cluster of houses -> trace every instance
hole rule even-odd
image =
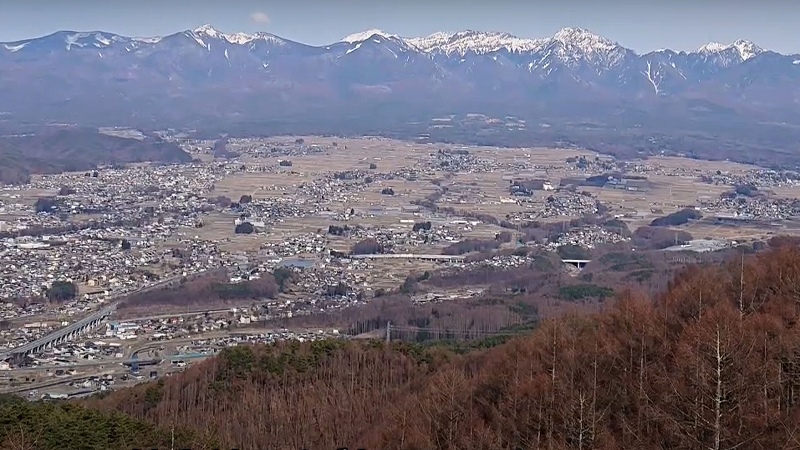
[[[572,229],[564,233],[560,234],[553,240],[547,243],[543,246],[546,250],[556,251],[561,247],[566,245],[579,246],[585,248],[593,248],[602,244],[611,244],[630,241],[630,237],[624,236],[616,232],[608,230],[598,226],[588,226],[580,228]]]
[[[724,197],[702,202],[700,210],[707,214],[712,214],[721,220],[729,219],[748,220],[785,220],[800,217],[800,201],[792,199],[753,197],[738,196]]]
[[[548,195],[544,200],[540,199],[526,198],[519,200],[520,205],[524,207],[524,210],[511,213],[507,215],[506,219],[512,222],[522,222],[553,218],[568,218],[580,217],[587,215],[596,214],[598,210],[597,199],[590,194],[582,192],[573,192],[569,190],[561,190],[554,194]]]
[[[701,177],[701,181],[711,184],[717,185],[740,186],[751,186],[759,188],[780,187],[790,187],[797,186],[800,181],[800,174],[793,171],[779,171],[763,169],[753,169],[738,173],[733,173],[720,171],[704,173]]]
[[[327,144],[328,145],[314,143],[306,145],[305,141],[297,141],[275,142],[265,143],[261,138],[230,138],[227,143],[226,147],[232,151],[241,155],[246,155],[255,158],[270,158],[279,157],[288,158],[312,155],[327,154],[339,145]]]

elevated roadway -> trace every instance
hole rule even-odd
[[[16,357],[23,357],[32,354],[41,352],[47,348],[73,339],[95,328],[115,310],[119,302],[115,302],[67,326],[52,332],[38,339],[0,354],[0,359],[3,360]]]
[[[151,285],[129,292],[123,293],[108,306],[92,313],[80,320],[33,341],[23,345],[6,351],[0,354],[0,360],[16,359],[24,357],[31,354],[39,353],[46,349],[51,347],[73,339],[97,327],[116,310],[117,306],[121,303],[120,299],[134,294],[146,292],[168,285],[183,277],[181,276],[174,276]],[[201,276],[203,272],[197,274],[193,274],[191,277]]]
[[[583,259],[562,259],[562,262],[566,264],[570,264],[575,266],[580,269],[584,268],[591,260]]]

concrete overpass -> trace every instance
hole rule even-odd
[[[563,264],[564,263],[573,265],[580,269],[584,268],[591,260],[579,259],[562,259]]]
[[[101,324],[103,320],[110,316],[121,302],[121,300],[131,295],[139,293],[143,293],[166,286],[184,277],[181,275],[176,275],[151,285],[145,286],[136,290],[120,294],[111,305],[101,309],[78,321],[27,344],[9,350],[0,354],[0,360],[7,360],[11,358],[19,358],[32,354],[39,353],[48,348],[74,339],[92,330]],[[189,275],[185,278],[191,279],[201,276],[206,272],[201,272]]]
[[[10,358],[22,358],[28,355],[40,353],[44,350],[76,338],[91,331],[97,327],[116,309],[117,304],[116,302],[91,314],[78,321],[66,326],[36,340],[12,349],[0,354],[0,360],[6,360]]]
[[[448,255],[414,254],[365,254],[363,255],[351,255],[350,259],[405,259],[428,260],[451,262],[462,262],[466,258],[462,255]]]

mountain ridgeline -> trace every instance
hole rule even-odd
[[[796,99],[800,93],[800,56],[778,54],[741,39],[729,45],[710,44],[691,52],[660,50],[641,55],[613,41],[580,28],[565,28],[549,38],[525,39],[498,32],[467,31],[435,34],[421,38],[406,38],[375,30],[355,34],[326,46],[310,46],[266,33],[226,34],[208,25],[158,38],[132,38],[105,32],[62,31],[39,38],[0,44],[0,99],[3,103],[2,122],[69,122],[97,126],[178,127],[204,129],[217,126],[211,134],[262,131],[268,125],[281,133],[376,133],[428,131],[429,120],[449,114],[486,113],[501,118],[513,116],[527,120],[527,133],[551,133],[554,140],[569,140],[563,126],[586,130],[624,126],[648,130],[650,145],[658,148],[662,133],[693,126],[716,135],[739,132],[754,120],[785,133],[797,133],[790,125],[800,124]],[[677,146],[681,142],[668,142],[657,149]]]
[[[66,171],[87,171],[100,166],[145,162],[170,163],[185,163],[191,161],[191,156],[174,143],[164,141],[154,137],[146,137],[142,139],[126,138],[105,134],[94,129],[71,127],[50,127],[26,134],[0,136],[0,184],[15,184],[29,182],[31,174],[59,173]]]
[[[375,342],[326,341],[231,348],[181,374],[82,402],[89,409],[124,415],[162,430],[174,427],[196,442],[213,442],[225,448],[258,449],[339,448],[490,450],[529,448],[557,449],[788,449],[797,447],[795,437],[800,428],[800,407],[797,402],[800,304],[797,299],[800,276],[800,250],[796,246],[779,248],[720,265],[695,267],[677,276],[666,293],[652,299],[629,291],[600,314],[568,316],[543,322],[532,334],[503,343],[484,341],[484,349]]]

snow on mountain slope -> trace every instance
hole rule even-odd
[[[20,52],[25,53],[45,49],[49,51],[63,50],[70,51],[76,49],[93,49],[91,50],[104,49],[119,44],[125,44],[131,42],[131,38],[121,36],[110,33],[98,31],[79,32],[73,31],[60,31],[39,38],[29,39],[13,42],[2,43],[2,48],[13,53]]]
[[[22,42],[24,43],[16,44],[3,44],[3,47],[7,50],[13,53],[23,49],[28,43],[26,42]]]
[[[700,79],[758,56],[763,50],[748,41],[740,40],[728,45],[710,43],[693,53],[657,52],[641,56],[613,41],[583,28],[567,27],[548,37],[528,39],[503,32],[468,30],[453,32],[439,32],[423,37],[403,37],[376,28],[352,34],[331,45],[319,47],[306,46],[265,32],[249,33],[227,33],[207,24],[166,37],[128,38],[101,32],[61,32],[38,39],[1,44],[0,49],[8,54],[28,55],[41,51],[43,55],[58,48],[75,51],[101,49],[104,57],[147,57],[155,52],[168,60],[181,45],[195,45],[219,58],[228,66],[235,60],[241,67],[249,67],[257,60],[259,68],[266,67],[273,59],[301,55],[321,60],[308,60],[308,64],[324,66],[327,59],[358,66],[358,70],[392,74],[396,79],[401,72],[414,73],[435,73],[465,80],[510,80],[514,79],[551,80],[559,77],[586,85],[605,84],[639,86],[631,89],[648,90],[658,95],[679,90],[691,79]],[[121,52],[107,53],[105,49],[124,41]],[[393,70],[381,71],[380,64],[392,64]],[[348,67],[343,73],[352,73]]]
[[[74,47],[85,48],[97,48],[101,49],[109,47],[115,43],[124,42],[128,42],[131,40],[125,37],[103,32],[65,32],[63,40],[66,50],[70,50]]]
[[[731,44],[727,45],[721,44],[717,42],[712,42],[701,47],[695,52],[702,55],[708,55],[728,53],[733,50],[739,57],[742,61],[746,61],[764,52],[764,50],[750,41],[740,39]]]
[[[419,50],[408,42],[407,40],[396,35],[390,34],[378,29],[372,29],[366,31],[349,35],[344,38],[335,45],[340,48],[347,47],[346,53],[337,55],[337,59],[352,54],[358,50],[360,54],[365,52],[373,57],[378,57],[381,55],[395,59],[409,60],[411,53],[422,54]]]
[[[242,45],[246,45],[258,40],[262,40],[277,45],[285,45],[286,41],[272,34],[261,32],[251,34],[239,32],[231,34],[222,32],[207,24],[194,29],[190,32],[198,41],[201,46],[206,46],[205,38],[223,40],[231,44]]]
[[[513,53],[524,53],[536,51],[542,47],[544,40],[528,39],[519,38],[508,33],[498,32],[485,32],[470,30],[466,30],[452,33],[442,32],[435,33],[425,37],[409,38],[404,39],[414,47],[425,53],[440,52],[446,55],[457,54],[462,56],[469,52],[473,52],[477,54],[485,54],[503,50]]]
[[[162,38],[160,37],[135,37],[131,38],[132,41],[147,44],[156,44],[162,40]]]
[[[547,49],[552,50],[557,57],[569,65],[573,65],[583,60],[596,64],[604,64],[608,66],[615,66],[624,61],[626,55],[635,55],[635,53],[608,39],[581,28],[564,28],[555,34],[552,38],[548,39]]]
[[[109,99],[120,92],[120,80],[124,80],[129,91],[160,95],[170,92],[225,92],[229,90],[283,96],[287,89],[323,100],[385,96],[385,100],[440,102],[446,109],[449,101],[467,106],[485,101],[498,105],[516,101],[558,105],[562,101],[584,100],[602,103],[651,101],[658,102],[686,99],[707,96],[718,102],[735,104],[756,99],[745,106],[779,104],[787,111],[796,108],[800,87],[800,55],[783,56],[766,51],[748,41],[740,40],[727,45],[709,44],[693,52],[665,50],[640,55],[618,43],[583,28],[564,28],[550,36],[529,39],[502,32],[469,30],[437,33],[422,37],[402,37],[376,28],[352,34],[328,45],[311,46],[263,32],[227,33],[206,25],[160,37],[132,38],[99,31],[62,31],[34,39],[0,43],[0,68],[6,88],[4,95],[46,87],[37,91],[37,105],[49,105],[61,100],[92,96],[82,86],[97,86],[97,94]]]
[[[388,33],[378,29],[371,29],[361,32],[352,34],[342,38],[340,42],[351,44],[355,44],[363,42],[369,39],[374,36],[378,36],[387,39],[401,39],[399,36]]]
[[[537,67],[547,70],[556,62],[572,66],[585,62],[612,66],[621,63],[627,55],[635,55],[633,52],[612,41],[581,28],[563,28],[552,37],[535,39],[520,38],[509,33],[495,32],[484,32],[469,30],[451,33],[442,32],[419,38],[404,38],[407,42],[420,51],[433,54],[442,54],[448,57],[456,55],[462,57],[470,53],[481,55],[503,51],[518,55],[531,55],[531,60],[523,63],[531,70]]]

